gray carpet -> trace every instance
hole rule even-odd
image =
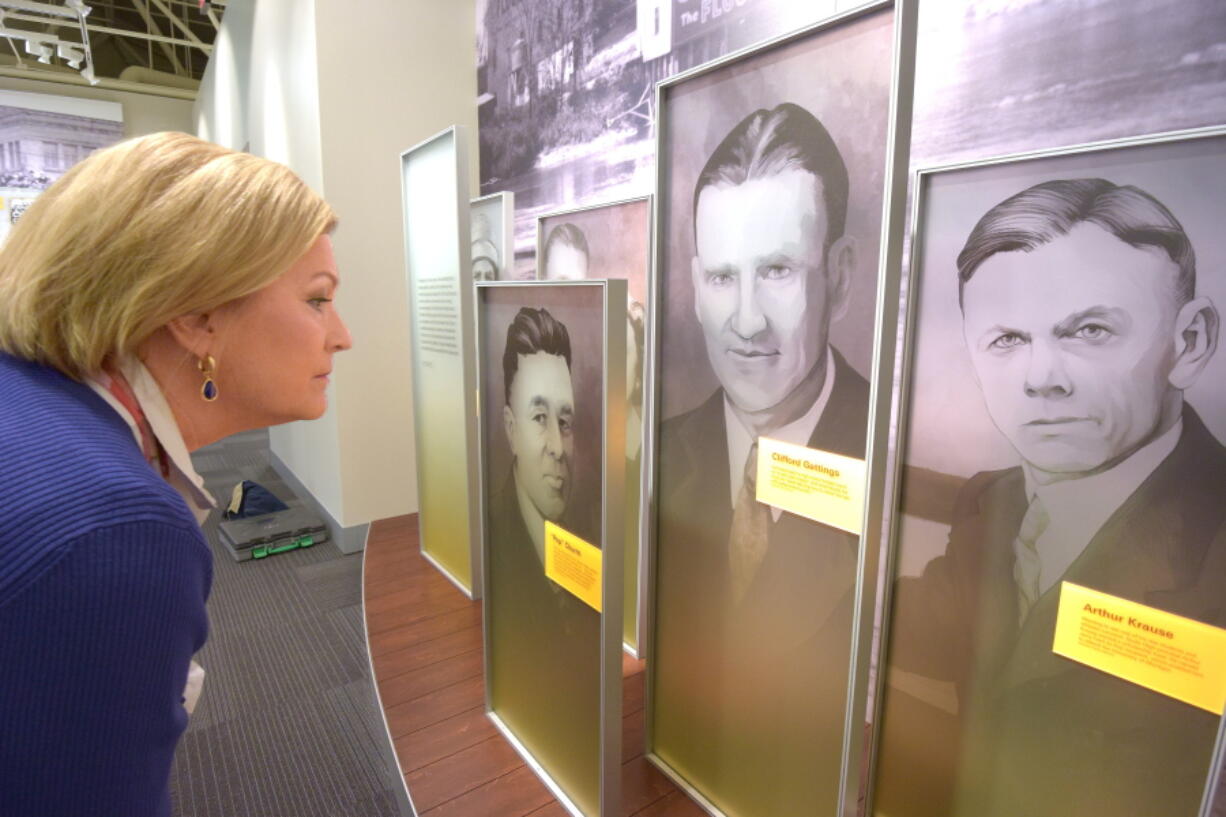
[[[332,543],[237,564],[218,540],[218,511],[203,527],[214,552],[214,581],[209,605],[210,637],[197,659],[207,670],[203,693],[178,750],[171,780],[176,815],[184,817],[398,817],[412,814],[401,786],[369,675],[361,607],[361,554],[343,555]],[[234,436],[196,452],[192,459],[211,493],[225,503],[234,484],[243,479],[255,480],[291,506],[302,505],[268,463],[268,433],[261,431]]]

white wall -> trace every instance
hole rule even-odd
[[[401,151],[452,124],[464,125],[470,137],[470,189],[476,191],[475,16],[473,0],[364,0],[360,7],[337,0],[230,0],[196,105],[197,133],[214,141],[286,162],[331,203],[341,218],[334,242],[343,281],[337,305],[355,337],[355,349],[337,357],[328,412],[321,420],[272,429],[272,450],[338,523],[347,527],[418,510],[410,383],[409,316],[405,286],[398,157]]]
[[[326,196],[321,170],[320,119],[317,77],[314,0],[230,0],[195,104],[196,132],[205,139],[286,163],[316,191]],[[337,399],[333,392],[328,412],[318,421],[275,427],[269,431],[272,450],[334,519],[346,525],[342,498]]]
[[[230,0],[197,96],[195,111],[196,131],[201,137],[235,149],[245,150],[289,165],[315,190],[323,192],[315,31],[315,0]]]
[[[131,137],[161,131],[171,131],[194,132],[191,101],[160,96],[53,82],[7,77],[0,77],[0,89],[106,101],[119,103],[123,106],[124,126],[124,136]]]
[[[254,0],[235,0],[226,7],[223,24],[215,39],[214,49],[199,87],[193,113],[195,121],[195,133],[202,138],[236,149],[243,149],[250,144],[247,119],[251,83],[250,70],[254,32]]]
[[[410,376],[410,332],[405,277],[399,153],[451,125],[463,125],[469,138],[470,194],[475,195],[477,177],[475,35],[475,12],[472,0],[374,0],[363,4],[361,15],[347,3],[319,2],[316,13],[324,180],[328,198],[340,215],[341,225],[333,239],[343,280],[338,304],[354,335],[355,349],[338,357],[333,393],[338,405],[344,511],[347,525],[418,510]]]

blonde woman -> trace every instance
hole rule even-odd
[[[328,205],[284,166],[179,134],[166,133],[130,140],[98,152],[69,171],[30,207],[0,250],[0,815],[145,817],[170,814],[168,781],[173,752],[188,719],[190,660],[206,639],[212,557],[198,526],[212,503],[188,459],[190,451],[242,430],[322,415],[334,353],[350,348],[350,335],[331,303],[340,280],[328,238],[336,219]]]

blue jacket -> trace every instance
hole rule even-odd
[[[89,388],[43,366],[0,354],[0,817],[143,817],[170,814],[168,780],[175,746],[188,721],[181,699],[191,657],[204,643],[207,633],[206,601],[212,578],[211,552],[183,499],[148,465],[124,420]]]

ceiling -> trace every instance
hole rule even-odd
[[[155,93],[158,87],[176,88],[176,97],[194,91],[206,67],[225,7],[222,0],[89,0],[0,0],[0,74],[81,83],[93,78],[104,86],[148,85]],[[75,65],[67,64],[83,50],[87,38],[89,56]],[[124,73],[130,67],[144,70]]]

